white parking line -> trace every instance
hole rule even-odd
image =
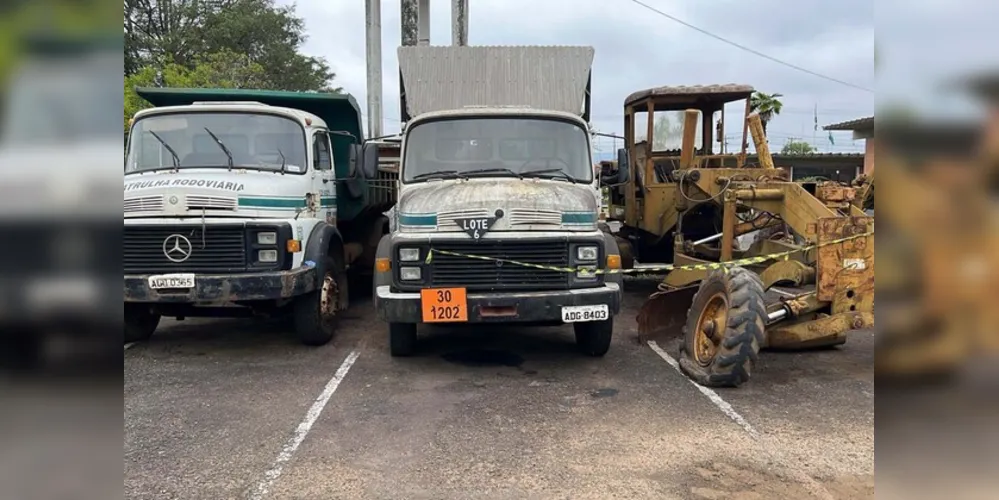
[[[787,459],[772,441],[763,437],[740,415],[712,389],[699,385],[684,374],[681,370],[678,362],[666,352],[654,341],[648,341],[648,346],[693,385],[725,414],[743,428],[759,445],[759,451],[770,457],[773,462],[780,467],[776,468],[783,471],[792,479],[800,483],[817,498],[825,500],[835,500],[828,489],[805,472],[798,463]]]
[[[254,493],[251,497],[254,500],[260,500],[265,496],[274,482],[283,473],[283,465],[290,460],[297,449],[305,439],[331,397],[359,356],[359,351],[352,351],[343,362],[306,414],[304,420],[300,423],[291,439],[287,442],[269,470],[265,473],[264,478],[258,485]]]
[[[741,415],[736,412],[732,406],[721,398],[716,392],[709,388],[702,386],[683,374],[677,361],[666,352],[654,341],[647,341],[650,348],[670,365],[702,393],[726,415],[738,424],[755,439],[759,439],[759,434]]]

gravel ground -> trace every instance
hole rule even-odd
[[[387,354],[387,334],[367,301],[354,304],[334,342],[318,349],[299,346],[278,321],[214,320],[166,321],[153,339],[125,350],[124,490],[126,499],[359,498],[654,498],[659,499],[874,498],[874,345],[872,332],[856,332],[846,345],[831,350],[796,353],[764,353],[752,380],[739,389],[716,391],[714,400],[700,391],[635,334],[634,316],[650,288],[647,283],[629,282],[625,312],[618,318],[613,348],[604,359],[589,359],[576,353],[570,328],[440,328],[421,331],[421,352],[416,358],[394,359]],[[678,338],[654,339],[666,353],[676,356]]]

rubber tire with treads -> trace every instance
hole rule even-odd
[[[679,364],[684,373],[702,386],[711,387],[736,387],[749,380],[753,369],[758,362],[759,350],[765,339],[766,313],[763,285],[758,275],[742,268],[734,268],[713,271],[702,281],[689,309],[683,331],[683,341],[681,345]],[[699,365],[694,356],[696,337],[694,333],[702,310],[710,299],[718,293],[724,293],[728,301],[727,324],[715,355],[708,366]]]
[[[125,304],[124,309],[124,343],[136,342],[148,340],[154,333],[161,319],[160,315],[152,312],[148,306],[144,306],[140,304]]]
[[[416,350],[418,338],[417,337],[417,325],[414,323],[389,323],[389,334],[390,354],[394,357],[405,357],[413,355]]]
[[[334,336],[339,320],[340,293],[336,295],[337,309],[333,316],[323,320],[321,310],[322,286],[327,275],[332,275],[338,287],[346,282],[346,275],[343,271],[343,267],[331,256],[324,256],[318,268],[321,274],[317,276],[317,289],[297,298],[292,305],[292,312],[296,335],[301,343],[308,346],[319,346],[327,344]]]
[[[603,357],[609,350],[613,334],[613,317],[602,321],[582,322],[573,324],[577,348],[585,355],[593,357]]]

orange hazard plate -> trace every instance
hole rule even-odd
[[[468,322],[467,296],[465,288],[438,288],[421,290],[422,321],[426,323],[459,322]]]

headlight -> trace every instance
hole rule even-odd
[[[404,281],[418,281],[422,279],[422,275],[421,268],[417,267],[400,267],[400,279]]]
[[[278,256],[278,251],[272,249],[268,250],[258,250],[258,261],[262,263],[273,263],[277,262]]]
[[[257,235],[257,243],[263,245],[277,245],[277,232],[258,232]]]
[[[419,260],[420,252],[419,248],[401,248],[399,251],[399,257],[400,261],[405,262],[414,262]]]
[[[577,260],[582,261],[596,261],[598,257],[598,250],[596,246],[581,246],[577,248]]]

